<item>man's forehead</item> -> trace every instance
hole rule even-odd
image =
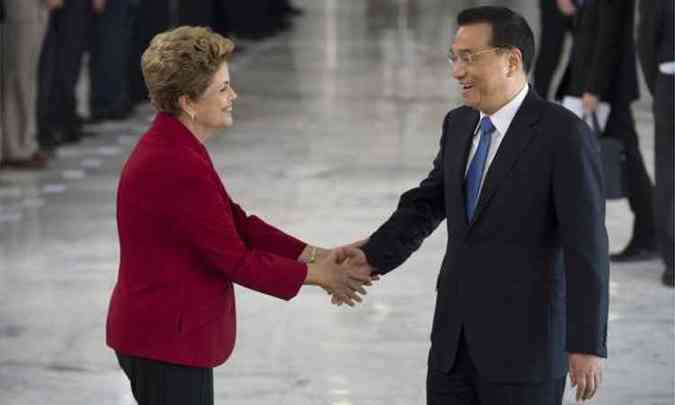
[[[492,28],[490,24],[486,23],[473,23],[475,24],[461,25],[458,29],[452,43],[452,48],[457,50],[466,49],[472,49],[484,47],[489,45],[492,34]]]

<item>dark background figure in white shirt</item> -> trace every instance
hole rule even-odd
[[[673,235],[675,224],[673,202],[675,151],[674,139],[675,133],[673,114],[675,109],[674,94],[674,77],[673,64],[675,64],[674,13],[672,0],[641,0],[640,5],[640,20],[638,39],[640,60],[647,85],[654,98],[653,108],[655,123],[655,189],[654,193],[657,237],[662,258],[665,264],[662,280],[665,286],[675,287],[674,256],[675,243]]]
[[[585,111],[594,112],[600,101],[609,102],[611,109],[603,135],[621,140],[625,148],[626,160],[626,187],[630,209],[635,214],[631,240],[624,249],[611,255],[610,260],[617,262],[632,262],[652,259],[657,255],[653,200],[653,186],[646,169],[645,163],[639,148],[638,136],[630,104],[639,98],[636,55],[633,32],[635,24],[635,0],[614,1],[610,0],[585,0],[577,11],[573,37],[573,47],[568,70],[560,89],[563,94],[582,98]]]

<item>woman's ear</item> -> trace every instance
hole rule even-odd
[[[179,106],[183,113],[192,118],[194,117],[195,113],[192,108],[192,103],[188,95],[182,95],[178,97],[178,102]]]

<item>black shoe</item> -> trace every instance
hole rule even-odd
[[[617,253],[610,255],[610,261],[620,263],[634,262],[651,260],[657,258],[659,254],[656,248],[655,244],[640,244],[631,242],[625,249]]]
[[[0,167],[5,168],[10,168],[22,170],[32,170],[43,169],[47,167],[47,163],[49,159],[48,155],[44,152],[38,151],[26,159],[16,160],[6,160],[0,163]]]
[[[287,15],[292,16],[300,16],[304,14],[304,10],[293,5],[288,2],[287,4],[283,6],[282,12]]]
[[[675,270],[672,268],[666,268],[663,273],[661,278],[662,282],[663,285],[669,287],[675,287]]]
[[[40,146],[40,150],[44,151],[48,153],[53,153],[59,144],[59,139],[57,139],[57,134],[53,131],[43,131],[38,133],[38,142]]]
[[[105,121],[115,121],[124,120],[130,117],[132,113],[132,108],[130,104],[121,108],[108,110],[98,111],[92,112],[90,117],[86,121],[87,124],[96,124]]]
[[[83,138],[88,137],[92,137],[96,135],[96,132],[86,131],[79,127],[73,127],[64,129],[61,133],[61,144],[68,144],[79,143]]]

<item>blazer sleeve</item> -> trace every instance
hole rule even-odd
[[[171,188],[175,194],[170,205],[170,213],[175,219],[178,225],[178,230],[187,248],[194,249],[194,254],[202,259],[206,269],[223,273],[225,277],[233,282],[254,290],[287,300],[295,296],[304,282],[307,270],[304,264],[252,246],[247,246],[237,228],[227,200],[223,198],[211,177],[203,173],[194,173],[190,175],[183,175]]]
[[[420,247],[424,239],[430,235],[446,217],[444,186],[444,142],[448,118],[446,117],[441,138],[440,149],[433,163],[433,168],[425,179],[416,187],[407,191],[401,196],[396,210],[387,221],[376,230],[362,248],[369,262],[378,274],[385,274],[402,264],[408,257]]]
[[[630,2],[626,1],[602,0],[597,0],[597,13],[598,19],[597,38],[594,42],[595,46],[593,51],[588,80],[584,87],[584,91],[597,95],[609,94],[614,76],[613,72],[620,63],[624,47],[627,45],[623,43],[625,36],[623,30],[633,28],[624,26],[623,15]],[[587,38],[591,42],[595,38]]]
[[[248,247],[259,250],[266,251],[287,258],[295,260],[298,258],[307,244],[304,242],[268,224],[256,216],[247,214],[238,204],[231,202],[232,211],[236,227]]]
[[[600,148],[597,140],[586,125],[575,117],[570,117],[571,124],[569,130],[558,136],[554,159],[554,167],[553,174],[555,211],[560,229],[564,256],[567,297],[567,351],[571,353],[586,353],[604,357],[608,356],[606,345],[609,293],[609,275],[608,240],[605,224],[605,207]]]

